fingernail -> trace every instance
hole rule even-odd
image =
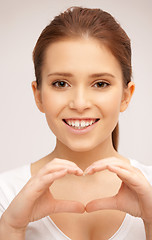
[[[81,175],[83,175],[83,171],[80,169],[76,169],[76,174]]]
[[[88,174],[90,171],[90,169],[88,167],[84,172],[83,174],[84,176]]]
[[[82,169],[80,169],[80,172],[83,174],[84,173]]]

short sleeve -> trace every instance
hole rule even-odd
[[[30,165],[27,165],[20,168],[11,170],[8,171],[0,174],[0,217],[8,207],[13,199],[14,199],[19,192],[27,182],[30,178]]]
[[[2,184],[3,185],[0,180],[0,217],[1,217],[3,213],[4,213],[7,208],[9,204],[9,202],[3,190]]]

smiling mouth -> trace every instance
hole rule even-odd
[[[84,129],[94,124],[101,119],[98,118],[94,119],[90,119],[90,118],[88,119],[63,119],[64,122],[69,126],[75,129]]]

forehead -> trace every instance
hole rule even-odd
[[[101,71],[112,73],[117,75],[122,76],[120,64],[110,51],[105,45],[94,39],[68,39],[52,43],[48,48],[47,48],[44,61],[44,67],[46,71],[60,71],[77,72],[91,74],[95,72],[103,72]]]

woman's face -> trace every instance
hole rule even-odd
[[[111,143],[111,134],[117,123],[120,111],[124,111],[128,104],[131,93],[131,88],[124,90],[122,79],[123,78],[121,68],[117,60],[105,46],[100,44],[97,40],[91,39],[77,39],[72,40],[65,40],[54,43],[49,46],[46,53],[42,74],[42,82],[41,89],[34,91],[38,107],[41,111],[45,113],[48,124],[50,128],[62,144],[74,151],[88,151],[98,146],[106,141]]]

